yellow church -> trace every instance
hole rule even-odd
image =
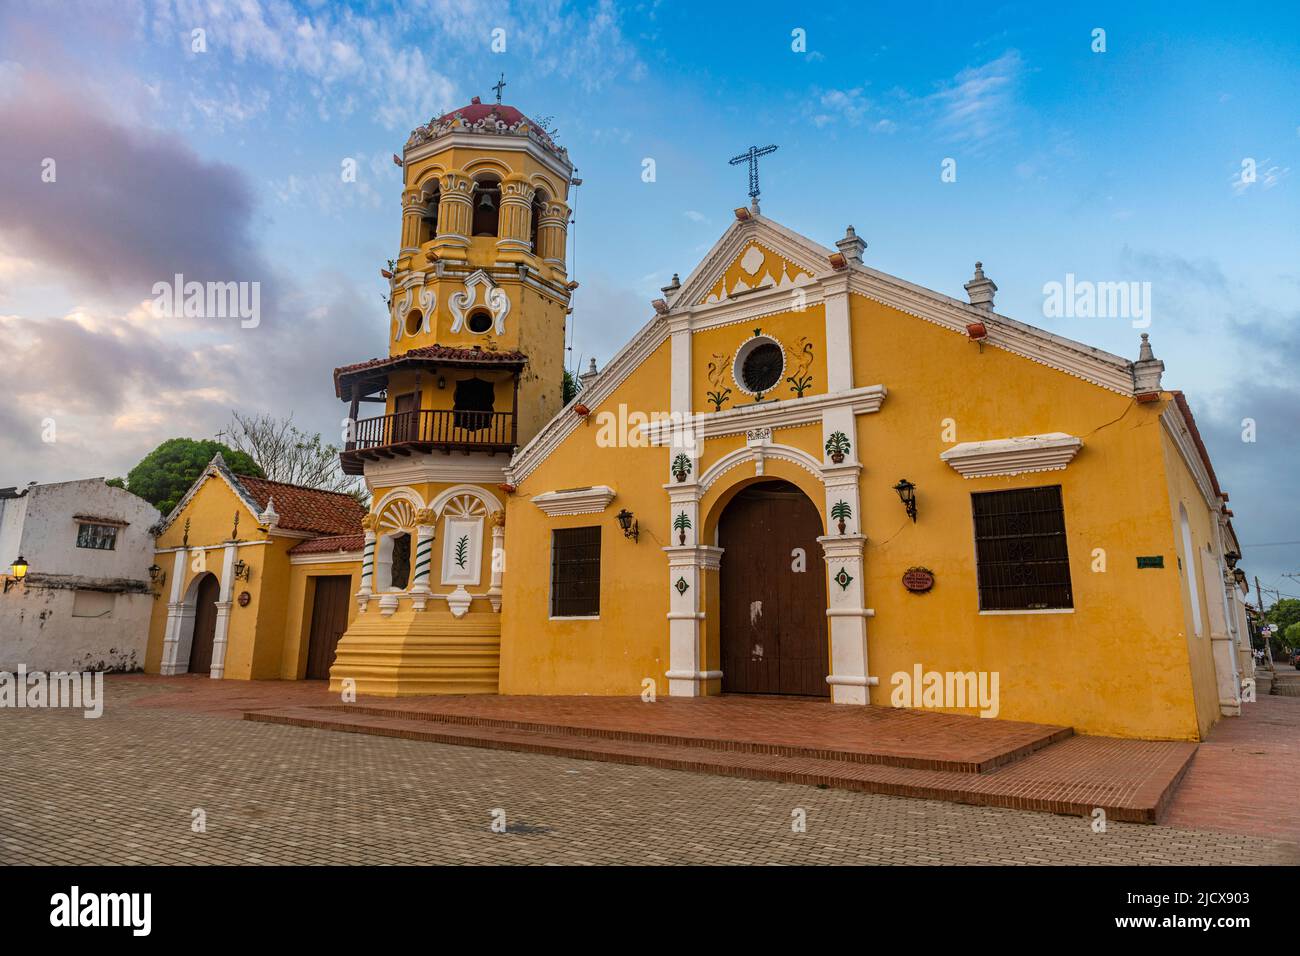
[[[376,695],[786,695],[827,699],[827,706],[890,706],[894,675],[927,672],[997,674],[1000,718],[1069,725],[1086,734],[1200,740],[1221,715],[1236,715],[1252,668],[1231,514],[1184,396],[1161,387],[1162,365],[1143,334],[1130,361],[996,313],[996,287],[977,262],[960,300],[872,269],[852,226],[828,247],[761,214],[756,191],[693,271],[650,304],[646,323],[564,404],[565,335],[573,289],[565,261],[574,165],[545,129],[511,106],[477,100],[415,130],[405,145],[400,246],[392,270],[387,354],[334,370],[334,390],[354,423],[341,463],[373,492],[368,513],[345,497],[235,475],[216,459],[165,522],[157,543],[167,600],[156,603],[146,670],[166,674],[197,671],[228,679],[328,677],[331,688]]]

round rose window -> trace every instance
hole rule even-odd
[[[743,345],[737,355],[734,368],[734,375],[741,388],[748,393],[759,397],[777,386],[784,371],[785,360],[783,350],[775,340],[757,336]]]

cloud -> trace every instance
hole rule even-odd
[[[978,148],[1002,138],[1009,128],[1013,117],[1016,90],[1024,71],[1024,64],[1018,50],[1010,49],[994,60],[976,67],[965,68],[928,98],[928,103],[938,110],[937,124],[942,135],[952,142]]]
[[[0,102],[0,124],[9,147],[0,153],[0,244],[55,271],[77,288],[102,293],[123,292],[134,302],[147,294],[153,283],[179,272],[198,281],[261,279],[266,267],[251,249],[252,193],[243,176],[230,165],[205,161],[174,137],[151,130],[117,125],[100,104],[67,90],[45,75],[28,71],[17,89]],[[42,180],[47,167],[53,172],[53,182]]]
[[[843,90],[832,89],[821,92],[817,97],[817,109],[812,118],[814,125],[822,127],[838,121],[843,121],[851,125],[858,125],[871,107],[871,103],[863,95],[861,87]]]
[[[695,210],[686,210],[683,215],[691,221],[697,223],[708,223],[710,220],[701,213]]]

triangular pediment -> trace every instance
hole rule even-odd
[[[793,288],[811,283],[831,271],[829,257],[832,252],[761,216],[755,216],[732,224],[672,297],[673,308],[719,303],[738,295],[769,288]]]

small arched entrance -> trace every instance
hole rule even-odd
[[[825,568],[817,538],[823,533],[820,515],[812,501],[793,483],[776,480],[752,484],[735,495],[718,520],[718,544],[723,550],[719,571],[720,615],[719,637],[723,692],[829,697],[829,661],[826,603]]]
[[[217,612],[216,604],[220,595],[220,583],[214,574],[206,573],[198,580],[195,594],[193,636],[191,641],[188,672],[206,674],[211,672]]]

